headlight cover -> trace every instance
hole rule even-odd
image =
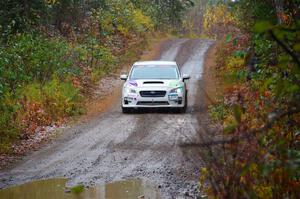
[[[175,88],[170,90],[170,93],[174,94],[178,94],[182,93],[182,89],[180,86],[179,88]]]
[[[135,90],[131,88],[125,87],[125,93],[131,94],[129,93],[133,94],[136,94],[136,90]]]

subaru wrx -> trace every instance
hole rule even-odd
[[[144,62],[138,62],[134,63],[130,71],[129,75],[121,75],[121,79],[125,81],[122,91],[122,109],[123,113],[129,113],[132,109],[145,108],[166,108],[175,109],[181,112],[185,112],[187,107],[187,93],[186,80],[190,78],[188,75],[181,75],[180,71],[176,63],[177,62],[165,61],[148,61]]]

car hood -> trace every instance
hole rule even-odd
[[[170,89],[174,88],[183,87],[184,85],[183,81],[181,79],[175,80],[171,80],[153,79],[149,79],[145,80],[128,80],[125,84],[124,86],[127,87],[140,90],[141,89]]]

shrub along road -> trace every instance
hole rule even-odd
[[[159,60],[176,60],[181,67],[182,73],[190,74],[191,78],[188,83],[189,93],[188,99],[189,103],[187,113],[179,114],[153,111],[149,112],[129,114],[122,114],[119,101],[107,111],[99,116],[88,121],[65,130],[61,136],[52,143],[26,157],[14,167],[0,172],[0,188],[37,179],[57,177],[65,177],[70,179],[69,185],[81,184],[90,185],[131,178],[140,178],[160,188],[163,198],[171,198],[175,196],[192,195],[198,194],[197,185],[201,163],[196,148],[180,147],[184,144],[199,142],[200,134],[205,134],[208,122],[204,99],[202,74],[205,54],[213,41],[205,40],[175,39],[163,43]]]

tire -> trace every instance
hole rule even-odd
[[[188,97],[187,92],[186,90],[185,97],[185,102],[184,107],[180,108],[180,113],[186,113],[188,102],[188,100],[187,95]]]
[[[180,113],[186,113],[186,111],[187,107],[185,106],[181,108],[180,109]]]
[[[181,108],[179,108],[178,112],[181,113],[186,113],[186,111],[187,107],[185,106]]]
[[[131,113],[131,109],[126,107],[123,107],[122,105],[122,113],[127,114]]]

